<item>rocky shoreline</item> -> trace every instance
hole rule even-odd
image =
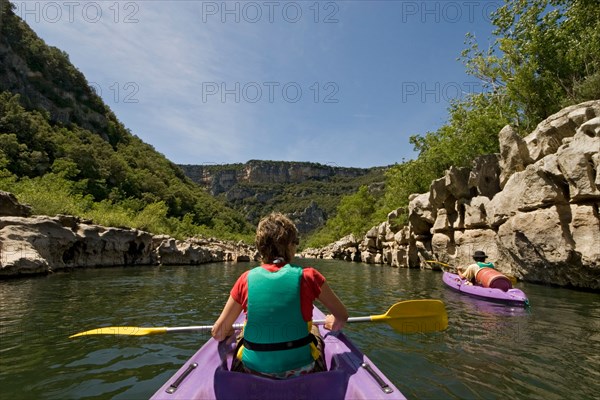
[[[224,241],[212,238],[191,238],[183,241],[164,235],[156,235],[140,230],[99,226],[75,216],[59,215],[54,217],[44,216],[30,216],[31,210],[26,206],[18,203],[12,194],[0,191],[0,278],[45,274],[74,268],[146,265],[195,265],[213,262],[227,262],[258,261],[258,254],[256,249],[241,242]]]
[[[600,290],[600,100],[594,100],[563,109],[539,124],[533,132],[522,138],[508,125],[499,134],[500,154],[482,156],[474,161],[472,168],[450,168],[443,177],[432,182],[429,192],[411,195],[409,207],[391,211],[386,221],[374,227],[361,239],[351,235],[320,249],[305,249],[303,257],[335,259],[410,268],[440,269],[441,263],[457,266],[470,263],[473,250],[484,250],[502,271],[525,281],[585,289]],[[399,224],[402,214],[409,224]]]

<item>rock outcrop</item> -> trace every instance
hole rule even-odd
[[[397,267],[424,268],[439,268],[440,262],[454,266],[469,264],[474,250],[484,250],[501,271],[527,281],[590,289],[600,291],[600,100],[595,100],[566,108],[540,123],[532,133],[522,139],[509,125],[499,133],[500,154],[483,156],[475,160],[471,169],[450,168],[443,177],[432,182],[429,192],[410,196],[408,210],[399,209],[389,213],[388,220],[373,228],[361,239],[351,243],[344,239],[322,249],[308,249],[302,254],[307,257],[330,258],[385,264]],[[397,225],[397,216],[407,212],[408,225]]]
[[[251,261],[258,260],[258,254],[255,249],[245,244],[218,240],[193,238],[183,241],[162,235],[154,236],[150,233],[133,229],[123,229],[100,226],[73,216],[59,215],[55,217],[39,216],[30,217],[12,216],[0,217],[0,277],[18,276],[49,273],[72,268],[142,265],[193,265],[212,262],[231,261]]]
[[[326,220],[326,215],[325,211],[320,208],[317,203],[313,201],[305,209],[301,211],[297,211],[293,213],[288,215],[292,220],[295,224],[298,230],[301,234],[313,231],[320,227],[324,225]]]
[[[11,193],[0,190],[0,217],[5,216],[16,216],[27,217],[32,214],[30,206],[19,203],[15,196]]]

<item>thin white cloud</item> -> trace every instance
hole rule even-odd
[[[171,143],[168,147],[173,154],[167,154],[172,159],[180,159],[179,163],[198,163],[217,162],[220,160],[230,160],[232,155],[240,154],[242,144],[235,137],[231,137],[230,132],[236,128],[225,126],[219,122],[217,125],[211,123],[195,126],[190,123],[190,118],[186,115],[172,113],[165,118],[165,124],[169,127],[169,131],[165,133],[165,139]]]

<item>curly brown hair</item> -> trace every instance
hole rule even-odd
[[[287,217],[281,213],[275,212],[263,218],[259,223],[257,228],[255,242],[263,263],[272,263],[278,258],[282,258],[285,263],[290,263],[294,255],[292,250],[290,244],[298,244],[298,231],[294,223]]]

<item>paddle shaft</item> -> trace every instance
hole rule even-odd
[[[169,327],[165,328],[165,332],[172,333],[182,332],[203,331],[207,331],[212,330],[213,326],[211,325],[203,325],[199,326],[177,327]],[[363,317],[352,317],[345,322],[349,323],[364,322],[372,322],[372,316],[365,316]],[[313,320],[313,325],[323,325],[327,322],[324,320]],[[233,327],[234,330],[240,330],[243,328],[243,324],[234,324]]]
[[[347,319],[346,323],[365,322],[372,322],[372,316],[364,316],[362,317],[352,317]],[[325,320],[313,320],[313,324],[318,325],[323,325],[325,324]]]
[[[435,260],[427,260],[424,262],[430,263],[434,263],[442,265],[446,267],[452,268],[453,269],[457,269],[457,267]]]

